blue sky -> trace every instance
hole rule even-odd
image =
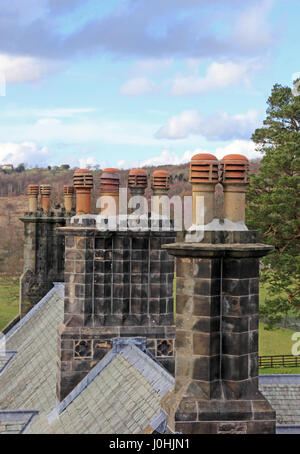
[[[299,31],[300,0],[118,0],[11,0],[1,5],[0,24],[0,163],[25,163],[29,166],[61,165],[66,163],[72,166],[114,166],[125,168],[145,165],[176,164],[187,162],[193,154],[203,151],[214,153],[219,158],[231,152],[245,154],[250,158],[258,156],[250,139],[255,128],[260,126],[265,115],[266,101],[274,83],[291,86],[294,74],[300,73]]]

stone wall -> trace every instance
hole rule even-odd
[[[161,249],[162,244],[171,243],[175,240],[175,232],[137,232],[133,231],[119,232],[101,232],[86,220],[82,220],[83,224],[73,224],[58,230],[65,235],[65,306],[64,323],[60,329],[59,358],[59,375],[57,392],[61,401],[73,388],[110,349],[112,339],[116,337],[146,337],[146,346],[150,353],[170,372],[174,375],[174,340],[175,336],[173,300],[174,259]]]
[[[64,237],[57,234],[57,228],[65,225],[67,217],[64,212],[57,212],[45,213],[39,211],[34,213],[25,213],[25,216],[21,219],[24,224],[24,234],[25,238],[24,247],[24,270],[20,280],[20,316],[23,317],[34,305],[38,303],[43,296],[53,287],[53,282],[64,282]]]

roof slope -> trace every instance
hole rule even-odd
[[[30,423],[32,419],[36,414],[36,412],[26,411],[0,411],[0,434],[18,434],[23,432]]]
[[[174,385],[174,378],[149,356],[129,340],[127,344],[125,340],[102,359],[64,401],[58,405],[56,399],[56,375],[57,371],[56,354],[58,335],[58,328],[63,319],[63,284],[55,284],[54,288],[6,335],[6,354],[1,357],[0,372],[0,422],[0,430],[5,433],[48,433],[139,433],[153,424],[155,429],[161,424],[164,418],[161,412],[160,400]]]
[[[54,288],[6,335],[6,350],[17,352],[6,365],[2,364],[2,372],[0,376],[0,409],[49,411],[54,407],[56,400],[56,355],[58,328],[63,319],[63,284],[55,284]]]
[[[300,426],[300,375],[260,375],[260,383],[259,387],[261,391],[276,411],[276,416],[277,424],[294,425]]]
[[[142,432],[151,425],[154,430],[162,422],[163,416],[161,410],[161,399],[174,385],[174,378],[151,358],[144,353],[136,346],[129,342],[119,353],[109,353],[59,406],[51,415],[41,415],[35,418],[26,432],[32,434],[43,433],[60,434],[58,433],[75,434],[137,434]]]

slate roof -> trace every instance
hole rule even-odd
[[[148,355],[130,341],[116,346],[59,405],[56,401],[56,354],[58,327],[63,319],[63,284],[58,284],[6,335],[6,348],[12,352],[1,363],[2,372],[0,376],[0,430],[6,433],[21,432],[38,434],[39,433],[140,433],[147,429],[151,431],[164,426],[165,416],[161,411],[161,399],[174,385],[174,378]],[[19,417],[27,410],[29,419],[24,421]],[[1,427],[1,416],[6,422]],[[10,414],[10,422],[6,421]]]
[[[161,399],[174,385],[174,378],[149,355],[135,345],[136,339],[122,340],[107,354],[60,404],[56,402],[56,351],[58,339],[58,328],[63,319],[63,310],[64,284],[55,284],[53,288],[6,336],[6,353],[0,356],[0,434],[13,433],[72,433],[123,434],[150,433],[155,430],[162,433],[165,429],[166,417],[161,410]],[[300,417],[300,376],[260,376],[260,389],[277,412],[277,419],[279,430],[287,429],[295,433],[299,433]]]
[[[36,414],[36,412],[26,411],[0,411],[0,435],[7,434],[16,434],[23,433],[29,425],[31,421]]]
[[[260,383],[259,387],[262,392],[276,411],[277,424],[282,425],[298,425],[299,429],[298,433],[300,433],[300,375],[260,375]]]
[[[2,363],[2,372],[0,376],[0,410],[36,410],[49,412],[56,404],[56,356],[58,328],[63,319],[63,284],[56,284],[50,291],[6,336],[6,350],[17,352],[6,366]]]
[[[63,402],[48,415],[35,418],[26,433],[77,434],[140,434],[150,425],[154,431],[165,418],[161,413],[161,399],[174,385],[174,378],[159,365],[150,358],[137,347],[130,343],[118,353],[110,352],[73,391]]]

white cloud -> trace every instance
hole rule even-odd
[[[246,140],[236,140],[231,143],[227,145],[224,147],[219,147],[212,153],[219,159],[220,159],[229,154],[240,154],[245,156],[249,159],[253,159],[262,156],[257,152],[255,150],[255,146],[254,142]]]
[[[0,143],[0,164],[13,164],[15,167],[21,163],[25,163],[29,166],[37,165],[35,164],[39,163],[41,165],[46,165],[50,155],[49,151],[47,147],[39,147],[36,143],[32,142],[27,142],[19,143],[6,142],[8,143]]]
[[[40,80],[43,77],[50,72],[56,71],[63,67],[62,63],[57,62],[45,59],[41,59],[37,58],[20,56],[15,56],[4,54],[0,54],[0,73],[4,76],[6,83],[13,83],[32,82]]]
[[[112,145],[115,144],[125,145],[150,146],[157,146],[157,139],[154,138],[155,131],[159,128],[159,123],[144,123],[141,121],[111,121],[100,118],[89,122],[88,119],[77,119],[71,122],[56,118],[41,118],[30,124],[27,122],[5,125],[0,123],[0,136],[7,141],[15,142],[32,141],[43,144],[47,143],[81,144],[84,146],[89,143],[95,142]]]
[[[138,96],[145,93],[150,93],[154,92],[156,87],[154,82],[151,80],[145,77],[136,77],[138,78],[133,78],[128,80],[120,89],[121,94],[125,96]]]
[[[170,165],[178,165],[188,163],[194,155],[200,153],[209,153],[214,155],[219,159],[220,159],[229,154],[240,154],[245,155],[249,160],[260,156],[258,152],[255,151],[255,144],[249,140],[236,140],[223,147],[218,147],[214,149],[198,148],[191,150],[187,150],[181,154],[176,153],[167,149],[162,150],[160,154],[145,160],[140,160],[130,161],[122,160],[116,163],[118,168],[128,169],[136,167]]]
[[[190,151],[186,151],[182,156],[178,156],[177,154],[166,149],[162,151],[160,155],[146,160],[141,162],[142,167],[143,166],[151,166],[166,165],[170,164],[177,165],[182,164],[187,162],[191,159],[192,155]]]
[[[199,77],[195,75],[189,76],[178,76],[173,79],[172,83],[171,94],[175,96],[182,96],[205,93],[207,92],[225,89],[225,88],[237,85],[245,84],[249,86],[252,75],[259,67],[258,63],[253,61],[251,62],[237,63],[229,61],[223,63],[213,62],[207,69],[205,77]],[[193,60],[194,70],[197,62]]]
[[[41,119],[40,119],[36,122],[36,126],[47,127],[55,127],[61,125],[61,121],[59,119],[53,118],[43,118]]]
[[[91,156],[91,157],[84,158],[80,158],[79,161],[79,167],[82,168],[92,168],[98,165],[100,165],[97,159],[96,158]]]
[[[187,151],[180,157],[178,154],[167,149],[163,149],[159,155],[145,160],[137,160],[131,161],[121,160],[117,162],[116,167],[122,169],[128,169],[138,167],[152,166],[167,165],[171,164],[176,165],[182,164],[187,162],[191,159],[192,155],[193,155],[191,151]]]
[[[218,112],[211,116],[204,117],[197,110],[186,110],[177,115],[172,117],[167,120],[167,124],[158,130],[155,137],[159,138],[178,139],[184,139],[191,135],[200,135],[209,140],[221,140],[244,139],[248,139],[259,124],[259,112],[255,110],[250,110],[244,114],[231,115],[226,112]]]
[[[292,74],[292,82],[293,82],[299,78],[300,78],[300,72],[296,72]]]
[[[87,107],[85,108],[65,108],[43,109],[34,108],[22,109],[23,108],[16,109],[12,109],[4,110],[3,115],[8,118],[15,117],[27,117],[25,118],[34,117],[59,118],[71,118],[77,115],[92,113],[96,111],[96,108]]]
[[[215,155],[218,159],[222,159],[225,156],[229,154],[241,154],[246,156],[247,158],[252,159],[257,157],[260,155],[255,150],[255,145],[252,141],[240,140],[235,140],[226,146],[222,147],[217,147],[216,149],[196,148],[192,150],[187,150],[182,154],[178,154],[167,149],[163,150],[159,155],[148,159],[144,161],[140,161],[139,164],[141,166],[145,166],[174,165],[178,165],[183,164],[189,162],[194,155],[200,153],[209,153]],[[125,168],[129,168],[128,164]]]
[[[274,32],[271,25],[268,21],[268,17],[274,4],[275,0],[261,0],[248,8],[239,15],[233,34],[236,44],[236,48],[247,52],[256,50],[254,49],[271,47],[274,42]]]
[[[173,60],[171,58],[165,59],[148,58],[148,59],[139,60],[132,66],[131,71],[134,74],[143,75],[156,73],[162,71],[171,67],[172,65]]]

